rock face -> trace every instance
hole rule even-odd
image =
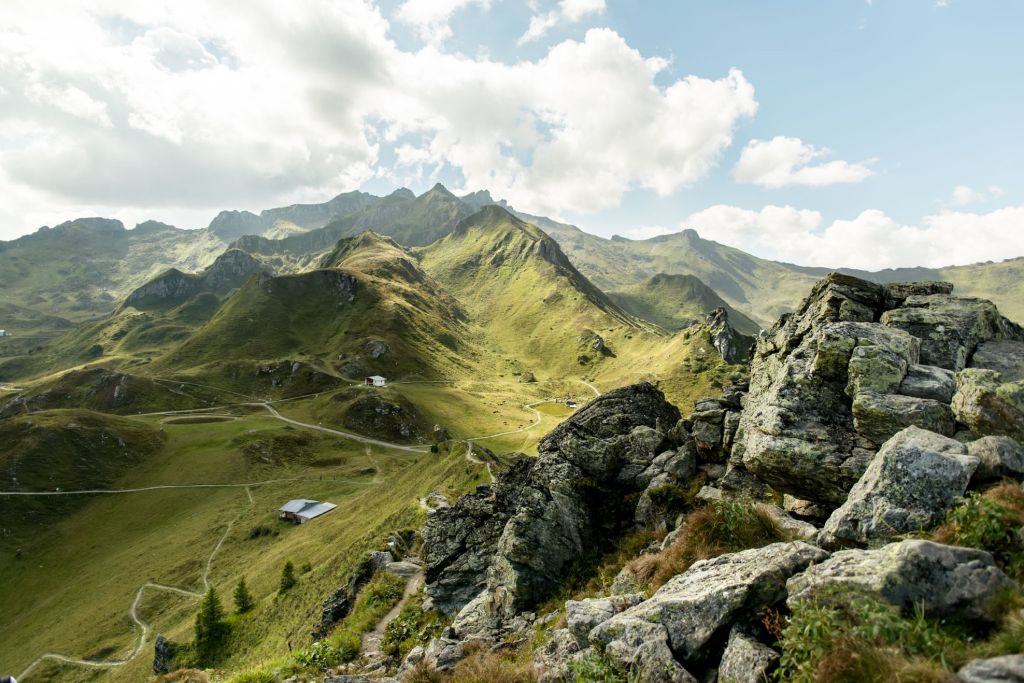
[[[998,371],[972,368],[961,371],[957,376],[957,391],[953,398],[953,410],[958,420],[968,426],[976,436],[994,434],[1010,436],[1018,440],[1024,440],[1024,380],[1009,382]]]
[[[695,563],[689,570],[669,581],[648,600],[609,619],[590,632],[589,641],[625,666],[636,667],[638,658],[657,651],[671,660],[677,658],[684,663],[697,662],[705,655],[704,648],[722,630],[741,617],[755,617],[762,610],[786,599],[786,580],[816,562],[820,562],[828,557],[828,552],[798,541],[791,543],[779,543]],[[648,649],[638,653],[640,644]]]
[[[678,412],[654,386],[646,383],[618,389],[596,398],[540,441],[538,458],[520,460],[499,476],[493,485],[479,487],[476,493],[461,498],[455,505],[432,516],[423,531],[427,591],[437,607],[450,614],[465,609],[453,624],[471,630],[478,625],[499,623],[503,617],[530,607],[553,591],[576,558],[582,557],[597,539],[619,531],[633,519],[633,506],[624,504],[642,491],[675,460],[669,456],[654,462],[675,445],[665,434],[679,419]]]
[[[154,656],[152,666],[152,673],[157,676],[168,673],[174,668],[174,655],[171,643],[162,635],[158,634],[154,642]]]
[[[979,462],[977,458],[967,455],[967,448],[960,442],[914,427],[908,427],[885,443],[861,478],[853,487],[845,503],[830,516],[818,538],[824,547],[859,545],[888,540],[898,535],[928,529],[936,525],[964,492]]]
[[[168,302],[174,303],[182,301],[200,292],[211,292],[218,295],[223,295],[240,286],[253,274],[259,272],[269,273],[270,269],[248,253],[237,249],[230,249],[223,254],[204,272],[196,275],[184,273],[173,268],[160,275],[133,291],[126,299],[124,305],[143,309]]]
[[[719,307],[708,314],[705,320],[705,324],[708,329],[713,345],[726,362],[732,364],[741,362],[749,358],[751,350],[754,344],[754,339],[740,334],[729,323],[728,314],[725,308]]]
[[[848,550],[836,552],[827,560],[790,579],[787,586],[789,594],[788,603],[792,608],[797,601],[811,599],[837,587],[857,589],[877,595],[907,611],[911,611],[916,603],[923,602],[927,614],[934,618],[949,618],[979,622],[991,622],[989,607],[992,599],[1014,584],[995,564],[990,554],[979,550],[948,546],[921,540],[906,540],[874,550]]]
[[[785,316],[758,341],[751,368],[751,383],[729,466],[741,467],[779,491],[813,502],[831,505],[842,503],[883,442],[907,426],[916,426],[952,437],[960,420],[978,434],[1006,433],[1008,421],[1016,415],[1018,424],[1024,424],[1020,395],[1001,375],[976,377],[970,373],[997,372],[967,368],[981,349],[981,360],[994,365],[1011,353],[1002,345],[1020,340],[1020,328],[1001,317],[990,302],[953,297],[947,283],[897,283],[881,285],[834,273],[821,281],[794,314]],[[960,371],[956,378],[957,396],[951,399],[952,373]]]

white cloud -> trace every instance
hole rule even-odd
[[[779,188],[792,185],[824,186],[842,183],[854,183],[862,181],[875,173],[867,166],[872,162],[851,163],[841,160],[813,163],[831,152],[826,149],[818,149],[794,137],[777,136],[768,141],[754,139],[747,144],[733,170],[734,177],[738,182],[753,184],[768,188]]]
[[[964,206],[982,201],[986,198],[984,194],[964,185],[960,185],[953,189],[951,196],[952,202],[958,206]]]
[[[836,220],[824,227],[821,214],[815,211],[799,210],[789,207],[768,206],[756,211],[718,204],[692,215],[683,222],[683,227],[693,227],[704,237],[747,250],[761,257],[812,266],[857,268],[871,270],[886,268],[918,266],[933,267],[1001,259],[1024,252],[1024,206],[1010,207],[984,214],[948,211],[925,217],[918,226],[900,224],[881,211],[869,209],[848,220]]]
[[[994,185],[989,186],[986,191],[977,190],[965,185],[958,185],[953,190],[950,197],[950,202],[952,206],[962,207],[1002,197],[1006,192],[1004,188]]]
[[[478,5],[486,9],[490,7],[490,0],[405,0],[398,8],[396,15],[399,20],[413,26],[423,40],[432,45],[439,45],[451,37],[452,33],[449,23],[452,16],[458,11],[470,5]]]
[[[518,44],[521,45],[538,40],[544,36],[551,29],[561,23],[577,23],[588,16],[603,13],[606,8],[606,0],[560,0],[556,8],[550,11],[536,14],[532,16],[527,30],[518,40]]]
[[[429,177],[444,168],[463,177],[463,189],[487,188],[516,205],[551,214],[597,211],[616,206],[632,188],[648,188],[664,196],[705,176],[732,142],[735,126],[758,109],[753,87],[737,69],[717,79],[688,77],[661,85],[666,60],[642,55],[611,29],[591,29],[582,40],[555,44],[542,59],[511,64],[443,52],[430,45],[414,53],[399,49],[388,36],[389,25],[374,6],[362,0],[311,0],[286,7],[271,0],[247,0],[244,13],[227,2],[161,4],[163,0],[99,0],[88,9],[71,0],[41,8],[35,2],[14,0],[0,4],[0,189],[6,203],[0,234],[8,236],[71,218],[78,209],[148,213],[155,219],[192,218],[197,209],[260,208],[330,196],[374,178]],[[45,194],[45,220],[29,201]]]

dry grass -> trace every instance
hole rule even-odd
[[[209,683],[209,677],[205,672],[195,669],[182,669],[162,675],[154,679],[153,683]]]
[[[403,677],[403,683],[533,683],[537,680],[531,662],[517,660],[515,652],[499,653],[480,647],[469,645],[466,649],[466,655],[456,666],[451,673],[442,673],[435,670],[430,666],[421,661]]]
[[[700,507],[688,515],[678,536],[668,548],[659,553],[642,555],[628,564],[637,579],[653,590],[658,589],[673,577],[685,571],[695,562],[716,557],[726,553],[763,546],[777,541],[788,540],[776,527],[768,517],[755,508],[755,501],[745,498],[738,498]]]
[[[910,658],[895,648],[872,647],[846,638],[836,642],[814,670],[814,683],[954,683],[959,680],[956,676],[936,663],[922,658]]]

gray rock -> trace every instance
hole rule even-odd
[[[818,533],[818,529],[812,524],[792,518],[783,509],[768,503],[761,502],[756,504],[756,509],[773,523],[776,528],[793,540],[799,540],[813,542]]]
[[[675,445],[663,433],[679,421],[679,413],[654,386],[645,383],[604,393],[557,427],[540,442],[538,458],[521,459],[499,475],[494,483],[458,500],[455,505],[430,517],[423,531],[426,590],[438,608],[451,615],[475,600],[471,613],[456,620],[460,637],[470,632],[469,625],[494,626],[552,594],[574,562],[601,539],[630,523],[631,514],[614,514],[616,505],[635,504],[635,496],[645,488],[647,472],[654,461]],[[662,463],[667,467],[682,467],[668,455]]]
[[[995,482],[1005,477],[1020,479],[1024,474],[1024,446],[1012,438],[1004,436],[987,436],[967,444],[967,454],[979,458],[979,464],[972,479],[972,483],[980,483]]]
[[[995,435],[1005,435],[1024,442],[1024,379],[1008,383],[1001,374],[993,370],[970,368],[957,373],[957,390],[952,402],[952,408],[958,420],[968,426],[976,436]]]
[[[1013,654],[993,658],[972,660],[958,672],[959,679],[966,683],[1024,683],[1024,654]]]
[[[385,571],[400,577],[409,578],[416,575],[421,571],[421,567],[413,562],[404,561],[398,562],[390,562],[385,566]]]
[[[154,642],[154,656],[152,664],[152,673],[157,676],[168,673],[174,668],[174,654],[172,644],[162,634],[158,634]]]
[[[1024,341],[1001,339],[981,343],[970,360],[970,367],[996,371],[1008,382],[1024,380]]]
[[[813,502],[797,498],[786,493],[783,497],[783,509],[787,512],[798,517],[807,518],[826,518],[829,514],[827,509]]]
[[[641,592],[642,588],[636,576],[628,565],[621,569],[614,579],[610,588],[611,595],[626,595]],[[666,536],[665,541],[669,542],[675,532],[672,532]],[[663,541],[662,549],[667,547]]]
[[[958,496],[962,496],[979,460],[967,455],[965,446],[959,442],[915,427],[908,427],[885,443],[862,477],[852,489],[846,502],[830,516],[818,538],[824,547],[864,544],[890,539],[897,535],[929,529],[940,521]]]
[[[572,657],[580,652],[580,646],[576,639],[568,629],[557,629],[551,633],[551,639],[541,647],[535,650],[533,656],[534,669],[538,677],[538,683],[562,683],[570,678],[569,665]]]
[[[712,503],[726,499],[725,498],[725,494],[722,489],[716,487],[705,485],[698,492],[695,497],[696,501],[704,503]]]
[[[934,366],[914,364],[909,367],[906,375],[899,386],[899,393],[906,396],[935,400],[947,404],[951,401],[956,386],[954,373],[948,370]]]
[[[751,337],[741,335],[730,325],[727,310],[719,306],[706,316],[705,323],[710,334],[713,345],[726,362],[732,364],[741,362],[748,359],[755,340]]]
[[[765,645],[735,625],[730,632],[729,639],[718,668],[717,679],[720,683],[764,683],[778,664],[780,655],[771,648]]]
[[[985,300],[969,298],[958,298],[943,294],[913,295],[906,298],[903,307],[885,312],[880,319],[884,325],[904,330],[921,339],[921,362],[955,371],[963,369],[968,358],[979,343],[1000,337],[1002,333],[1001,317],[993,304]]]
[[[836,552],[832,557],[791,578],[788,583],[788,604],[792,609],[798,601],[808,600],[838,587],[864,591],[876,595],[909,612],[916,603],[924,603],[925,613],[934,618],[951,618],[988,623],[992,619],[989,609],[992,599],[1015,584],[994,564],[991,554],[978,550],[944,545],[922,540],[906,540],[871,550],[849,550]]]
[[[589,633],[595,627],[619,613],[642,602],[644,597],[640,592],[624,595],[617,595],[605,598],[591,598],[578,601],[570,600],[565,603],[567,626],[582,648],[587,646]]]
[[[786,580],[812,563],[828,558],[827,552],[802,542],[778,543],[695,563],[689,570],[673,578],[649,599],[609,619],[590,632],[590,643],[607,651],[624,664],[632,661],[634,651],[643,643],[663,644],[684,663],[699,660],[707,643],[724,628],[739,618],[754,614],[786,599]]]
[[[878,394],[864,391],[855,397],[852,407],[855,427],[858,433],[869,439],[876,444],[881,444],[905,427],[914,426],[947,436],[952,436],[956,431],[956,422],[952,411],[949,406],[936,400],[891,394]]]

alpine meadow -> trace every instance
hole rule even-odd
[[[756,0],[309,0],[274,2],[9,0],[0,6],[0,458],[0,683],[1024,683],[1024,148],[1021,132],[1024,5],[953,0],[760,1]]]

